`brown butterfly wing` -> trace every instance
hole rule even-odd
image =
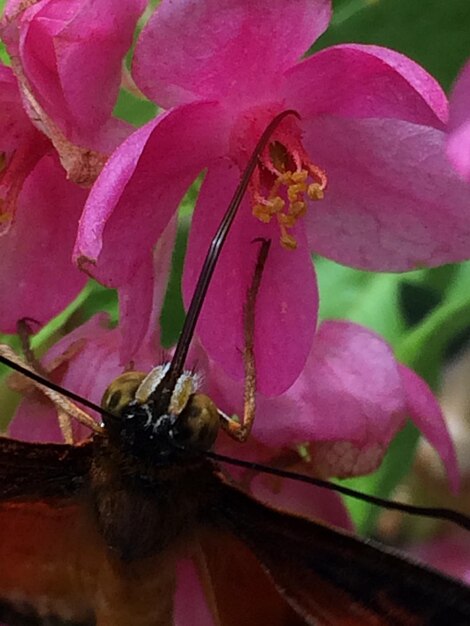
[[[470,588],[440,574],[411,562],[389,551],[318,523],[272,509],[256,501],[232,486],[223,483],[220,490],[217,513],[214,519],[217,526],[230,530],[241,541],[245,543],[269,574],[279,591],[303,617],[306,623],[321,626],[405,626],[438,625],[466,626],[470,625]],[[230,572],[230,561],[226,568]]]
[[[77,593],[77,589],[83,589],[87,575],[91,576],[98,557],[93,551],[97,540],[81,503],[80,493],[90,466],[91,444],[76,446],[28,443],[0,438],[0,579],[0,620],[12,626],[59,626],[63,624],[89,626],[94,623],[90,610]]]
[[[89,440],[80,445],[52,444],[40,444],[15,440],[10,438],[0,437],[0,502],[15,499],[41,498],[52,497],[70,497],[76,494],[81,488],[90,468],[92,453],[92,444]]]
[[[245,544],[230,533],[212,529],[211,533],[205,533],[200,539],[201,554],[196,561],[199,566],[199,573],[205,589],[207,599],[218,626],[259,626],[264,623],[273,626],[305,626],[305,620],[295,612],[286,600],[279,593],[258,560]]]

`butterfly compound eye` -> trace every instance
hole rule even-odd
[[[180,413],[173,428],[173,440],[178,444],[188,449],[197,450],[209,450],[213,445],[216,439],[219,428],[219,414],[216,406],[208,396],[198,393],[194,393],[188,400],[184,408]]]
[[[143,402],[135,397],[142,394],[143,381],[148,381],[150,375],[138,372],[126,372],[114,380],[105,391],[102,401],[102,408],[109,414],[102,417],[108,433],[118,445],[129,449],[137,456],[151,457],[156,462],[166,462],[175,453],[191,454],[208,450],[213,446],[219,429],[219,413],[216,406],[208,396],[195,392],[194,377],[184,373],[172,395],[170,405],[163,413],[156,409],[155,402],[158,398],[158,394],[154,397],[147,393],[147,400]],[[152,388],[156,385],[152,378]]]
[[[142,372],[130,371],[121,375],[117,378],[109,385],[104,394],[101,403],[101,407],[107,411],[119,417],[123,412],[135,398],[136,392],[146,375]]]

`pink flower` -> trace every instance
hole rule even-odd
[[[452,531],[440,537],[435,537],[427,541],[412,547],[409,552],[415,557],[426,563],[443,571],[449,575],[463,580],[466,584],[470,584],[470,546],[467,533],[462,532],[461,529],[452,529]]]
[[[13,0],[8,3],[1,25],[1,33],[12,59],[12,69],[0,66],[0,249],[2,260],[0,287],[4,295],[0,309],[0,328],[2,332],[15,332],[17,320],[27,316],[44,323],[67,306],[85,284],[86,277],[72,262],[72,250],[79,218],[87,196],[86,189],[96,177],[109,153],[129,134],[131,126],[111,116],[121,78],[121,60],[130,45],[136,21],[145,4],[142,0],[131,0],[111,12],[103,10],[103,3],[46,0],[36,3],[25,3]]]
[[[0,167],[0,250],[2,261],[2,270],[0,274],[0,291],[3,295],[0,304],[0,328],[2,332],[15,333],[18,319],[29,317],[44,323],[65,308],[85,284],[86,276],[71,263],[71,255],[79,217],[88,192],[68,180],[51,142],[32,125],[22,107],[17,82],[10,68],[0,66],[0,152],[2,156]]]
[[[118,347],[121,339],[119,328],[110,329],[107,314],[99,314],[64,337],[51,348],[41,362],[52,381],[99,405],[105,390],[111,381],[123,372],[118,357]],[[28,441],[51,441],[62,442],[63,438],[58,424],[57,413],[52,403],[31,384],[31,388],[20,405],[9,427],[9,436]],[[146,351],[141,354],[135,364],[136,369],[148,371],[154,366],[156,354]],[[74,422],[74,434],[77,441],[91,434],[87,428]]]
[[[257,444],[257,454],[269,462],[270,450],[286,447],[293,449],[296,445],[310,443],[311,467],[317,476],[342,478],[370,473],[378,467],[392,439],[409,417],[438,453],[445,466],[451,488],[456,492],[459,482],[459,474],[454,447],[440,408],[427,384],[414,372],[396,361],[390,347],[382,338],[366,328],[354,323],[339,321],[325,321],[320,326],[315,336],[306,365],[299,378],[285,394],[276,398],[268,398],[258,393],[256,418],[252,433],[253,445]],[[226,413],[240,413],[243,394],[242,385],[232,380],[210,359],[196,352],[195,359],[206,374],[208,393]],[[228,449],[233,453],[233,445]]]
[[[447,147],[447,154],[451,162],[461,177],[468,182],[470,182],[470,62],[467,62],[460,75],[453,89],[450,105],[449,133]]]
[[[116,101],[121,80],[123,58],[130,47],[137,20],[147,4],[144,0],[129,0],[114,5],[111,12],[107,0],[43,0],[26,4],[17,0],[10,0],[7,4],[2,24],[2,37],[12,60],[12,67],[18,79],[25,104],[38,127],[50,138],[60,155],[63,164],[73,181],[90,186],[103,164],[106,156],[128,133],[128,125],[112,117],[112,111]]]
[[[75,257],[101,280],[129,294],[134,270],[143,266],[190,183],[204,167],[208,169],[194,214],[183,283],[186,302],[191,294],[205,251],[258,136],[275,114],[293,108],[301,118],[287,117],[264,154],[218,264],[198,330],[205,348],[231,376],[242,377],[242,309],[257,249],[251,242],[259,236],[273,240],[257,304],[257,353],[260,391],[273,395],[288,388],[302,371],[312,344],[317,313],[317,288],[309,254],[314,250],[339,262],[371,270],[399,271],[467,258],[470,250],[469,191],[457,179],[443,156],[444,126],[447,120],[447,101],[437,82],[420,67],[399,53],[374,46],[346,44],[326,49],[302,61],[296,61],[327,26],[330,15],[330,0],[199,0],[163,0],[136,43],[134,78],[142,91],[161,106],[173,108],[132,135],[113,155],[91,194],[82,218]],[[144,309],[133,307],[133,332],[149,318]],[[123,348],[123,362],[132,355]]]

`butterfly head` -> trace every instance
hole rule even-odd
[[[170,393],[166,393],[165,382],[169,364],[155,367],[149,374],[132,371],[124,373],[113,381],[105,391],[102,401],[102,407],[109,415],[104,417],[104,424],[109,436],[121,447],[136,456],[149,458],[158,463],[171,462],[175,457],[193,456],[210,449],[214,444],[219,428],[219,414],[216,406],[209,397],[198,392],[199,377],[191,372],[182,372],[174,388]],[[169,399],[162,403],[162,396]]]

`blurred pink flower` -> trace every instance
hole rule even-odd
[[[451,162],[461,177],[468,182],[470,182],[470,62],[468,62],[462,70],[453,89],[450,101],[449,133],[447,147],[447,153]]]
[[[96,177],[109,153],[129,134],[132,126],[111,117],[121,78],[122,59],[130,45],[138,16],[146,3],[142,0],[129,0],[111,11],[100,2],[49,0],[27,3],[12,0],[7,4],[0,29],[12,62],[12,69],[0,65],[0,251],[2,258],[0,287],[3,298],[0,307],[0,331],[15,332],[18,319],[29,317],[44,323],[65,308],[85,284],[86,277],[72,262],[72,251],[79,219],[87,196],[86,190]]]
[[[325,321],[320,326],[315,336],[306,365],[300,376],[288,391],[279,397],[269,398],[258,393],[256,419],[251,436],[265,460],[269,460],[270,450],[310,443],[311,468],[317,476],[342,478],[367,474],[378,467],[394,436],[404,425],[409,417],[440,456],[447,472],[449,483],[454,492],[459,488],[459,474],[454,447],[441,410],[429,387],[415,372],[397,362],[389,345],[377,334],[357,324],[341,321]],[[243,394],[242,384],[232,380],[209,358],[197,350],[193,359],[206,374],[207,392],[225,412],[240,414]],[[226,450],[233,452],[233,445]]]
[[[65,308],[86,283],[86,276],[71,263],[71,255],[78,222],[88,192],[68,180],[51,142],[33,126],[23,110],[16,80],[10,68],[0,66],[0,252],[2,260],[2,269],[0,273],[0,290],[2,297],[0,304],[0,332],[15,333],[18,319],[29,317],[44,323]]]
[[[47,353],[41,362],[52,381],[99,405],[105,390],[111,381],[123,372],[123,367],[119,364],[118,353],[120,338],[119,328],[110,329],[108,316],[103,313],[95,316],[57,342]],[[57,418],[57,413],[51,402],[31,385],[31,389],[20,405],[9,427],[9,435],[22,440],[33,441],[63,441]],[[136,369],[148,371],[154,366],[156,355],[149,352],[141,355],[135,364]],[[74,434],[77,441],[90,435],[88,428],[74,422]]]
[[[273,396],[288,388],[303,369],[313,341],[317,311],[317,287],[310,256],[312,250],[348,265],[374,270],[400,271],[468,258],[470,246],[469,190],[459,181],[444,157],[444,128],[447,121],[447,101],[439,85],[421,67],[397,52],[374,46],[347,44],[325,49],[304,60],[296,61],[329,24],[330,0],[200,0],[163,0],[139,37],[134,58],[134,77],[142,92],[169,111],[136,132],[114,153],[93,189],[83,215],[75,252],[77,259],[102,281],[130,294],[134,270],[143,266],[186,190],[202,169],[208,168],[194,214],[183,281],[186,302],[192,292],[205,251],[255,143],[267,123],[281,110],[294,109],[301,118],[286,117],[263,155],[217,268],[197,330],[205,347],[231,376],[242,377],[242,309],[257,250],[252,241],[259,236],[273,240],[257,303],[257,349],[259,389]],[[133,332],[148,321],[148,313],[136,306],[133,311]],[[123,362],[133,355],[129,348],[122,351]]]
[[[2,24],[1,35],[12,61],[12,67],[18,79],[24,103],[35,124],[50,138],[61,158],[61,162],[72,180],[89,187],[104,163],[106,156],[129,132],[128,125],[111,116],[121,81],[123,57],[131,46],[133,33],[139,16],[146,6],[146,0],[127,0],[113,5],[111,12],[108,0],[45,0],[25,3],[18,0],[10,0],[6,6]]]
[[[459,529],[454,529],[445,535],[433,538],[412,547],[408,550],[411,554],[427,564],[443,571],[449,575],[463,580],[466,584],[470,584],[470,541],[467,533]]]

